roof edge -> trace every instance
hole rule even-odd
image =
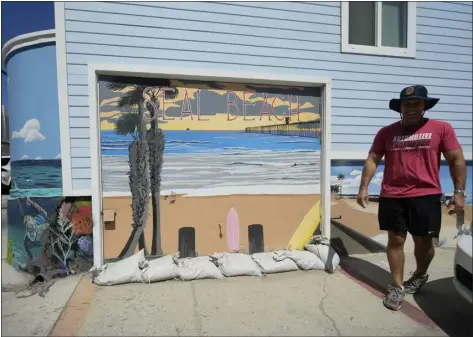
[[[5,62],[9,54],[16,50],[27,47],[39,44],[54,42],[56,41],[56,29],[51,29],[49,30],[44,30],[20,35],[13,38],[6,42],[3,47],[1,52],[2,62]]]

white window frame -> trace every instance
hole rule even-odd
[[[342,53],[349,53],[373,55],[413,58],[417,57],[416,56],[416,2],[408,2],[407,33],[407,48],[386,47],[381,45],[382,33],[381,35],[382,19],[382,15],[380,15],[382,7],[382,1],[376,1],[376,6],[375,10],[376,16],[376,30],[375,34],[376,38],[376,46],[369,46],[349,44],[349,2],[341,2],[341,49]]]

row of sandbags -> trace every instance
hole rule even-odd
[[[179,258],[178,254],[174,255],[169,255],[149,261],[145,259],[143,250],[128,258],[117,262],[106,264],[93,272],[93,283],[100,285],[113,285],[136,282],[144,282],[149,283],[176,279],[187,281],[201,279],[217,279],[225,277],[242,276],[260,276],[268,274],[300,270],[325,270],[332,273],[337,269],[340,262],[339,256],[330,246],[330,242],[322,237],[317,236],[312,238],[303,251],[295,250],[283,250],[272,252],[255,253],[251,255],[240,253],[217,253],[207,256],[202,256],[191,258]]]

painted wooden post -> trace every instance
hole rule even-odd
[[[192,257],[196,257],[195,246],[195,228],[191,227],[183,227],[179,229],[178,240],[178,249],[180,258]]]
[[[253,224],[248,226],[248,234],[249,250],[249,254],[264,252],[264,243],[263,226],[260,224]]]

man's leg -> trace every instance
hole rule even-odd
[[[397,233],[393,231],[389,231],[388,235],[387,256],[394,285],[401,287],[403,286],[404,260],[405,262],[404,249],[404,245],[406,237],[406,234],[402,233]]]
[[[441,225],[441,203],[440,196],[433,195],[416,198],[412,198],[409,205],[409,220],[411,224],[410,229],[415,245],[414,252],[417,267],[414,273],[404,284],[405,293],[413,294],[419,291],[422,286],[428,281],[428,276],[427,271],[434,257],[435,253],[432,236],[439,236]]]
[[[433,242],[432,238],[429,236],[417,236],[413,235],[414,245],[415,243],[414,253],[416,261],[417,266],[415,271],[412,275],[408,280],[404,282],[404,289],[405,293],[409,294],[413,294],[417,293],[420,289],[428,280],[429,276],[427,273],[428,268],[435,254]]]
[[[418,236],[412,235],[415,244],[414,253],[416,261],[416,266],[417,264],[416,271],[413,273],[420,276],[426,275],[430,264],[434,257],[435,253],[434,246],[432,241],[432,237],[428,236]]]
[[[399,310],[402,305],[404,296],[403,285],[404,253],[403,249],[407,231],[404,207],[404,201],[399,199],[389,198],[380,198],[378,216],[380,229],[388,231],[388,235],[387,256],[393,280],[393,285],[388,286],[388,292],[383,301],[384,305],[391,310]]]

